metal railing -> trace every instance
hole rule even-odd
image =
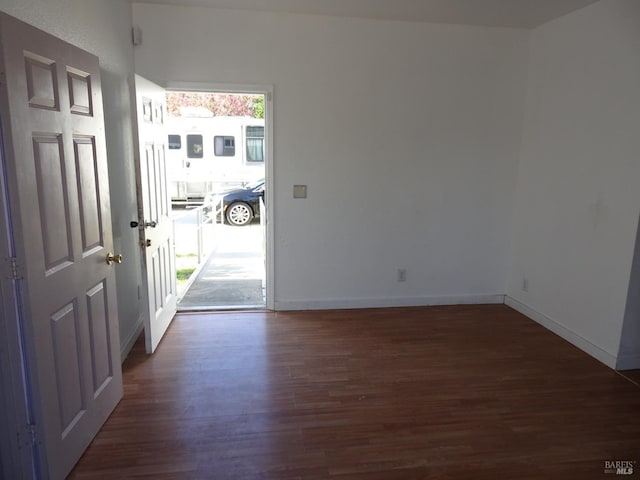
[[[199,207],[178,212],[174,211],[172,219],[177,270],[186,269],[193,270],[183,289],[178,288],[185,291],[192,282],[215,247],[217,239],[217,232],[216,225],[222,222],[222,197],[212,197]]]

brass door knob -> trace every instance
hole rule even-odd
[[[114,254],[110,252],[109,251],[106,258],[106,262],[108,265],[112,265],[114,263],[121,264],[123,260],[123,256],[120,254]]]

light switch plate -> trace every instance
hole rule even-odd
[[[299,198],[303,199],[307,198],[307,185],[294,185],[293,188],[293,198]]]

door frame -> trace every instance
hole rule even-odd
[[[267,213],[266,217],[266,247],[265,251],[266,287],[266,309],[275,310],[275,294],[274,281],[275,277],[274,246],[275,231],[274,216],[274,200],[275,196],[274,159],[273,108],[274,100],[274,86],[261,84],[231,84],[223,83],[167,81],[163,86],[168,91],[245,94],[261,94],[265,96],[265,181]]]

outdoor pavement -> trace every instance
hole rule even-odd
[[[178,310],[184,311],[193,310],[247,308],[265,308],[264,286],[265,280],[265,268],[262,247],[262,231],[259,221],[247,226],[237,227],[226,225],[216,225],[214,231],[214,249],[188,290],[178,304]]]

